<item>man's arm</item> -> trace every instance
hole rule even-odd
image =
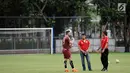
[[[69,42],[69,46],[72,47],[73,42],[71,40],[69,36],[68,38]]]
[[[106,49],[108,45],[108,41],[105,46],[105,50]]]
[[[108,37],[106,37],[106,41],[105,48],[106,49],[108,45]]]
[[[104,52],[108,45],[108,38],[106,38],[106,41],[104,49],[103,48],[102,53]]]
[[[90,48],[90,42],[88,40],[88,47],[86,51],[87,54],[88,52],[88,51]]]
[[[64,46],[65,42],[64,43],[64,38],[62,41],[62,46]]]
[[[98,52],[101,48],[101,45],[97,50]]]
[[[101,50],[101,44],[98,49],[96,51],[98,54]]]
[[[82,50],[78,44],[78,46],[80,51],[84,53],[86,52]]]
[[[106,42],[105,47],[102,51],[102,54],[104,52],[107,47],[108,43],[109,42]]]
[[[102,45],[101,40],[100,38],[100,45],[98,49],[97,48],[98,53],[101,49],[101,43]]]
[[[65,38],[66,40],[65,36],[62,41],[63,46],[65,43]]]
[[[82,50],[80,45],[80,41],[79,40],[78,47],[81,52],[85,53],[86,52]]]
[[[100,39],[100,45],[99,48],[97,49],[97,51],[101,50],[101,39]],[[102,38],[102,37],[101,37]]]

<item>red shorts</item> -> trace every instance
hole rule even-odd
[[[71,57],[71,53],[69,49],[63,49],[62,52],[64,56],[64,59],[70,59]]]

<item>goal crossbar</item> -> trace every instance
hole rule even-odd
[[[0,30],[48,30],[48,29],[52,30],[54,28],[0,28]]]
[[[50,53],[53,54],[53,36],[54,36],[53,32],[53,28],[0,28],[0,34],[12,34],[10,33],[14,34],[18,34],[28,32],[26,33],[37,32],[42,32],[42,30],[51,30],[51,47],[50,51],[51,49]],[[7,32],[6,33],[6,31],[7,31]]]

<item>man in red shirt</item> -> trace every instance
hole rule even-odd
[[[63,39],[63,48],[62,52],[64,57],[64,62],[65,72],[69,72],[69,70],[67,68],[67,60],[69,60],[71,68],[72,68],[72,72],[77,72],[77,71],[74,67],[73,60],[72,62],[70,49],[72,47],[72,43],[69,36],[70,36],[70,31],[66,31],[66,34],[64,38]]]
[[[107,71],[108,67],[108,53],[109,55],[108,45],[109,37],[108,39],[107,32],[105,30],[102,34],[101,45],[98,50],[98,52],[101,48],[101,60],[103,67],[101,71]]]
[[[88,49],[89,49],[90,44],[89,40],[86,39],[86,35],[84,34],[82,34],[82,38],[78,43],[80,51],[81,60],[83,69],[83,71],[86,71],[86,69],[84,57],[86,58],[88,66],[89,71],[92,71],[91,66],[89,55]]]

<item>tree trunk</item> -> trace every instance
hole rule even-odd
[[[128,23],[127,25],[128,21],[128,18],[125,14],[125,18],[124,31],[124,40],[125,52],[129,52],[129,42],[127,41],[129,41],[128,28]]]
[[[72,35],[75,39],[75,34],[74,32],[75,30],[74,31],[75,27],[74,25],[76,24],[72,23]]]

